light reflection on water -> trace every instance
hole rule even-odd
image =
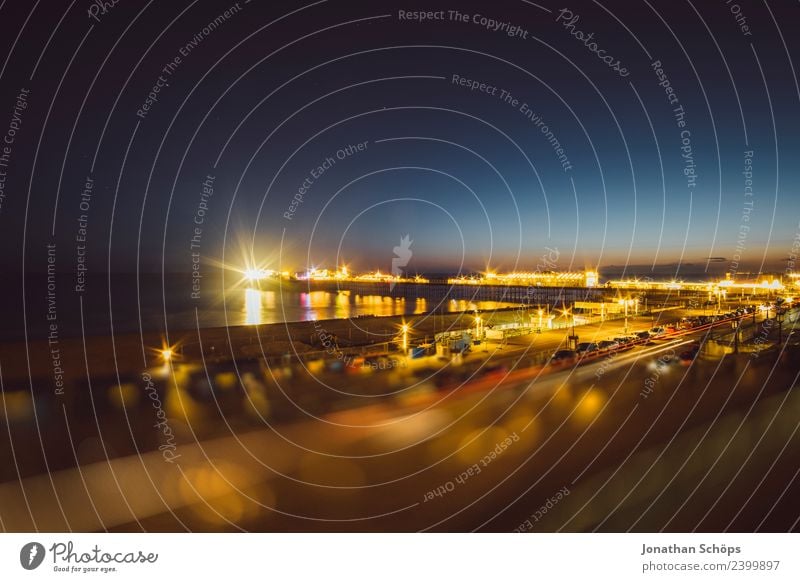
[[[245,324],[250,325],[260,325],[262,322],[262,292],[255,289],[245,289]]]
[[[325,319],[345,319],[364,315],[379,316],[392,316],[422,314],[439,305],[439,301],[430,301],[422,297],[412,298],[356,294],[349,291],[330,292],[326,291],[298,292],[288,292],[262,291],[250,288],[241,293],[237,290],[227,295],[229,311],[241,313],[242,320],[231,324],[257,325],[287,321],[307,321]],[[450,312],[494,309],[514,305],[508,302],[457,300],[453,299],[441,303],[441,307]],[[241,301],[241,308],[234,310],[229,309]]]

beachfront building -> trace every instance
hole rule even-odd
[[[719,299],[738,297],[768,297],[785,293],[787,288],[781,280],[781,276],[776,274],[751,274],[747,273],[735,274],[727,273],[724,279],[703,281],[655,280],[648,278],[630,278],[623,280],[611,280],[605,283],[605,287],[618,290],[655,291],[675,292],[679,295],[681,291],[704,292]]]
[[[420,284],[429,283],[428,279],[418,275],[411,277],[403,277],[378,270],[371,272],[359,274],[351,272],[347,267],[343,266],[338,269],[316,268],[307,269],[307,271],[296,273],[295,278],[302,281],[310,281],[321,282],[328,281],[351,282],[382,283],[388,283],[392,284],[401,283],[415,283]]]
[[[555,271],[538,271],[522,272],[498,273],[492,271],[482,274],[449,278],[447,282],[453,285],[490,285],[548,287],[595,287],[599,280],[598,273],[592,270],[559,272]]]

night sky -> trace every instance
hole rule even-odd
[[[189,272],[198,255],[207,275],[224,263],[238,268],[251,261],[268,268],[295,271],[313,265],[389,270],[402,235],[412,240],[408,272],[535,268],[549,249],[559,249],[559,269],[686,263],[705,268],[710,258],[730,271],[784,269],[800,219],[798,40],[794,33],[800,14],[797,3],[744,1],[540,2],[337,2],[120,1],[101,9],[94,1],[0,1],[0,133],[11,140],[0,163],[0,255],[5,273],[45,271],[48,244],[55,245],[57,270],[70,274],[82,263],[88,272]],[[425,21],[414,20],[419,9],[429,12]]]

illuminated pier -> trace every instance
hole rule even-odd
[[[488,272],[440,279],[431,279],[420,275],[404,276],[378,271],[355,273],[343,266],[336,269],[314,267],[298,273],[265,269],[247,269],[243,271],[246,280],[250,282],[269,280],[303,283],[316,289],[337,290],[348,289],[358,292],[434,298],[446,296],[454,298],[504,301],[511,302],[552,304],[559,301],[569,302],[595,299],[612,289],[617,296],[636,293],[644,297],[648,294],[681,297],[682,291],[708,296],[709,300],[716,298],[717,302],[738,297],[769,297],[798,292],[800,274],[793,272],[778,274],[740,274],[736,277],[729,273],[723,279],[702,281],[656,280],[649,278],[633,278],[602,281],[598,270],[570,271],[517,271],[508,273]]]

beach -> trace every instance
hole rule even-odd
[[[164,363],[161,350],[170,347],[176,359],[209,363],[220,363],[234,359],[279,358],[286,356],[325,356],[324,337],[333,337],[340,348],[345,349],[393,342],[401,332],[401,326],[406,323],[409,329],[409,346],[432,341],[435,334],[445,331],[469,328],[475,325],[473,311],[441,314],[428,314],[342,319],[204,328],[189,330],[119,334],[112,336],[99,335],[62,339],[54,343],[46,339],[0,343],[0,358],[5,389],[27,388],[28,378],[32,378],[37,390],[46,390],[49,383],[55,391],[55,367],[61,368],[64,384],[86,381],[87,371],[91,377],[127,376]],[[481,313],[485,325],[512,322],[523,313],[519,308],[505,308]]]

